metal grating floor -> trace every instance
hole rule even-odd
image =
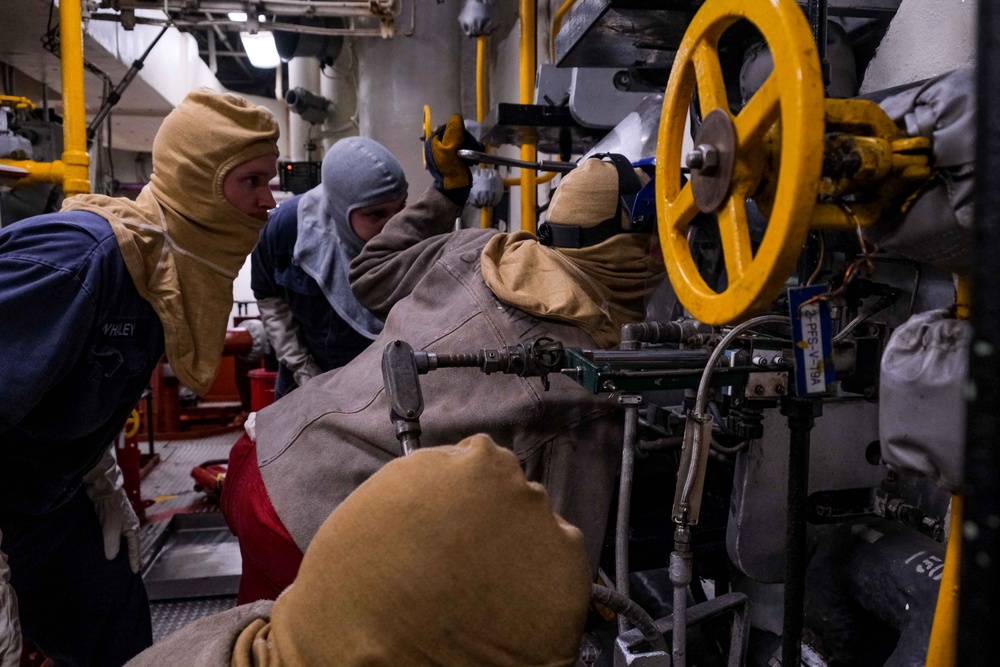
[[[241,435],[238,430],[205,438],[154,442],[155,451],[162,459],[141,482],[142,498],[154,501],[146,510],[147,521],[143,526],[140,533],[142,548],[143,570],[145,574],[161,548],[171,519],[178,514],[218,512],[218,507],[202,493],[194,490],[194,482],[190,475],[191,468],[211,460],[227,460],[231,447]],[[225,596],[156,601],[150,602],[154,644],[193,621],[205,616],[235,607],[235,596]],[[140,442],[140,448],[145,452],[148,446]]]
[[[156,602],[151,604],[153,635],[153,643],[158,642],[190,623],[205,616],[227,610],[235,606],[235,597],[220,597]]]

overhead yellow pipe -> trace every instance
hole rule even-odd
[[[536,66],[536,0],[520,0],[520,93],[519,100],[520,104],[533,104]],[[521,230],[536,232],[537,186],[536,171],[522,168],[520,176],[521,194]],[[522,160],[533,162],[537,160],[537,151],[534,143],[528,142],[521,145],[520,156]]]
[[[89,157],[87,153],[86,117],[84,91],[83,49],[81,3],[74,0],[64,1],[60,5],[60,40],[64,136],[63,167],[63,188],[67,196],[90,192],[89,167]]]
[[[60,2],[60,47],[62,86],[64,149],[61,160],[46,162],[3,159],[0,163],[26,170],[28,175],[13,184],[17,186],[43,182],[61,184],[66,196],[90,192],[89,159],[87,152],[86,116],[84,97],[84,81],[81,3],[74,1]],[[17,103],[20,108],[34,108],[34,104],[25,98],[5,97],[5,101]]]

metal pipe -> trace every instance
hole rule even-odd
[[[275,31],[327,36],[375,37],[384,38],[385,36],[380,29],[370,28],[328,28],[320,26],[313,26],[282,22],[272,22],[267,24],[269,31]],[[182,28],[211,28],[215,29],[228,28],[233,31],[237,31],[243,28],[244,23],[227,19],[205,19],[187,20],[179,19],[175,20],[144,17],[136,17],[135,24]],[[112,14],[94,14],[91,20],[118,22],[119,16]]]
[[[144,65],[145,61],[153,49],[169,28],[165,26],[152,41],[138,59],[133,62],[121,80],[107,96],[104,103],[86,129],[88,137],[93,137],[97,130],[104,121],[121,98],[121,96]],[[215,44],[211,40],[210,45]]]
[[[686,510],[682,512],[674,532],[674,549],[671,553],[669,571],[673,589],[673,605],[674,631],[672,645],[673,667],[686,667],[686,643],[687,587],[692,577],[692,569],[690,549],[690,535]],[[789,323],[789,317],[766,315],[750,319],[732,328],[719,342],[708,359],[697,390],[695,408],[689,420],[693,419],[702,423],[706,417],[707,393],[712,373],[721,356],[732,342],[745,331],[761,324],[774,323]],[[702,443],[702,428],[695,428],[691,446],[690,463],[676,505],[688,509],[691,505],[691,493],[696,481],[700,476],[701,448],[710,446],[710,443]]]
[[[86,151],[87,138],[86,129],[86,112],[84,96],[84,79],[81,2],[71,1],[60,2],[60,51],[63,109],[64,147],[62,155],[63,170],[62,183],[66,196],[90,192],[89,167],[89,157]]]
[[[260,14],[302,15],[313,16],[382,16],[386,14],[372,11],[372,6],[379,4],[366,0],[323,0],[319,1],[309,0],[266,0],[254,4],[253,12]],[[201,0],[197,4],[198,9],[205,12],[220,13],[247,11],[247,2],[243,0]],[[189,0],[140,0],[139,5],[148,5],[149,8],[182,13],[192,4]],[[93,17],[101,15],[96,13]]]
[[[963,539],[960,577],[961,585],[956,663],[962,665],[980,664],[995,652],[996,628],[1000,626],[1000,553],[1000,490],[997,479],[1000,468],[1000,419],[1000,301],[1000,262],[995,261],[1000,254],[1000,2],[979,2],[976,81],[977,95],[975,183],[974,187],[975,235],[971,317],[974,333],[969,359],[970,375],[965,393],[968,398],[964,496]]]
[[[673,628],[671,654],[672,662],[672,667],[686,667],[687,596],[687,590],[693,576],[692,557],[690,551],[690,533],[686,524],[678,524],[675,529],[674,538],[674,549],[671,553],[669,565],[669,577],[673,587]]]
[[[730,592],[708,600],[691,608],[688,620],[691,625],[698,625],[732,611],[735,615],[732,623],[728,667],[743,667],[746,663],[749,634],[749,600],[743,593]],[[631,654],[630,648],[636,646],[643,638],[638,629],[633,629],[616,639],[616,654],[621,651]],[[673,615],[653,621],[657,631],[662,635],[674,632],[675,627]],[[622,664],[617,661],[619,656],[615,655],[616,664]],[[632,663],[626,660],[625,664],[638,664],[638,662]],[[653,664],[655,660],[651,659],[648,664]],[[659,660],[655,664],[662,664]]]
[[[806,545],[806,500],[808,493],[810,441],[810,432],[822,404],[817,400],[794,397],[782,397],[781,410],[788,418],[790,437],[786,517],[786,552],[782,643],[782,665],[799,665],[801,658],[801,639],[803,623],[805,576],[807,562]]]
[[[632,394],[619,396],[619,402],[625,405],[624,434],[615,537],[615,553],[616,587],[619,594],[629,600],[629,541],[628,543],[631,498],[638,427],[638,407],[642,397]],[[618,619],[618,630],[620,634],[628,630],[628,619],[620,613]]]
[[[638,344],[634,347],[626,346],[626,342],[665,343],[683,343],[693,336],[700,333],[712,333],[712,327],[691,319],[673,322],[666,322],[650,321],[634,323],[628,323],[622,326],[622,342],[621,349],[638,349]]]
[[[533,104],[536,67],[536,0],[520,0],[520,60],[519,103],[525,105]],[[531,169],[522,169],[520,174],[521,220],[521,229],[533,233],[537,232],[537,173]],[[537,161],[537,151],[534,143],[527,142],[521,145],[520,154],[521,159],[527,162]]]
[[[680,350],[664,349],[626,350],[598,350],[586,351],[586,356],[596,364],[612,364],[615,370],[626,369],[681,369],[685,368],[702,369],[709,359],[708,351],[701,349]]]
[[[694,413],[697,419],[704,417],[707,404],[707,392],[712,374],[720,358],[732,341],[745,331],[761,324],[778,323],[787,324],[791,321],[789,317],[773,315],[764,315],[746,321],[732,328],[720,341],[713,351],[705,367],[697,392]],[[697,465],[692,464],[682,487],[681,504],[689,504],[690,492],[698,473]],[[695,450],[692,454],[692,462],[697,462],[699,458],[699,452]],[[695,438],[695,444],[696,450],[700,445],[699,439]]]
[[[622,596],[612,589],[592,583],[591,599],[595,602],[611,609],[621,617],[627,617],[642,635],[643,639],[657,647],[662,647],[664,643],[663,637],[651,616],[643,609],[629,598]]]

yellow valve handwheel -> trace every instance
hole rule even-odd
[[[694,16],[675,57],[665,95],[658,134],[656,181],[659,236],[668,274],[679,300],[699,321],[718,326],[743,320],[769,305],[792,272],[809,228],[822,167],[824,122],[824,92],[817,49],[804,14],[794,0],[708,0]],[[718,50],[719,37],[738,19],[747,19],[760,30],[773,54],[774,70],[736,117],[730,111]],[[688,227],[699,211],[717,214],[728,283],[722,293],[711,289],[700,275],[688,244]],[[779,174],[766,233],[756,253],[752,252],[745,201],[756,192],[765,167],[765,134],[780,121],[780,165],[770,165]],[[681,187],[681,155],[686,116],[697,86],[703,122],[687,160],[691,173],[691,180]]]
[[[123,431],[126,438],[134,437],[138,433],[140,425],[140,416],[137,410],[133,409],[125,423]]]

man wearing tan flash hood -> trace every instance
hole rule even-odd
[[[164,352],[179,380],[200,394],[210,387],[217,371],[232,301],[232,283],[275,204],[268,183],[276,175],[278,125],[270,113],[238,96],[198,89],[165,118],[153,144],[153,175],[136,200],[84,194],[66,200],[61,212],[23,220],[0,231],[0,543],[0,666],[17,665],[22,633],[60,665],[120,665],[151,643],[150,611],[139,571],[138,522],[126,498],[111,446]]]
[[[542,486],[527,482],[514,455],[480,433],[453,445],[425,449],[391,462],[362,484],[323,522],[306,553],[295,583],[275,601],[259,601],[196,621],[135,658],[128,667],[183,665],[190,667],[415,667],[421,665],[520,667],[529,665],[566,666],[575,664],[590,597],[590,578],[581,532],[553,513]]]

